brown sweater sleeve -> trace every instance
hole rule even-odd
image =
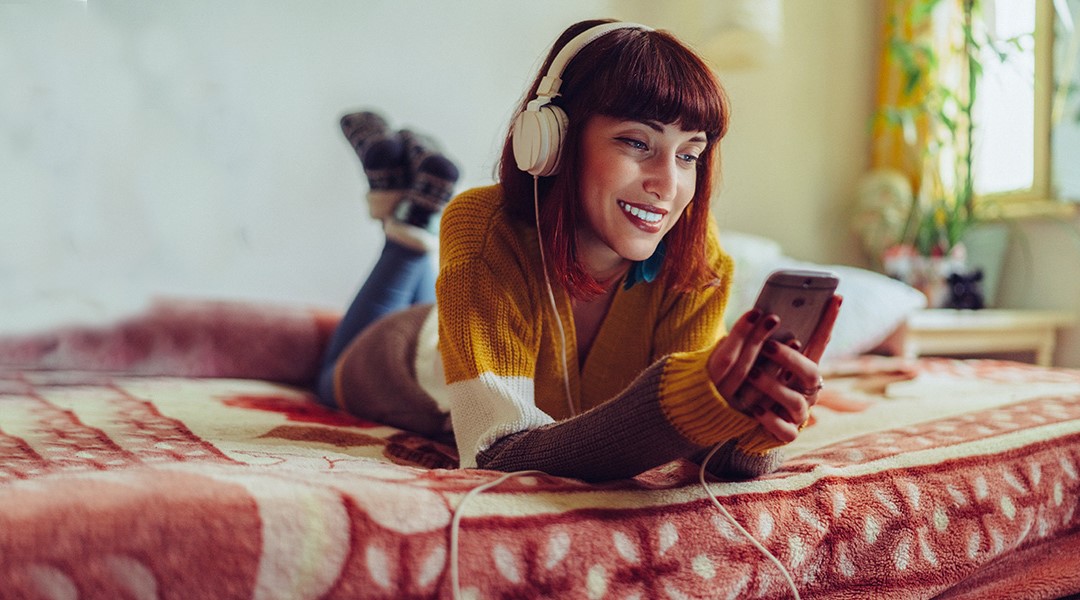
[[[477,456],[477,467],[505,471],[537,469],[553,475],[596,481],[627,478],[673,460],[695,456],[702,458],[709,449],[690,441],[671,424],[661,404],[649,390],[660,389],[666,361],[662,360],[647,369],[619,396],[591,410],[566,420],[504,437]],[[733,442],[721,449],[723,456],[714,458],[711,463],[729,468],[736,467],[741,476],[756,476],[775,468],[774,455],[759,455],[740,452]]]

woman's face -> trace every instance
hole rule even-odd
[[[679,219],[695,193],[698,157],[705,151],[707,141],[705,132],[681,130],[678,126],[649,121],[623,120],[598,115],[591,118],[584,127],[581,142],[582,177],[578,189],[587,220],[577,229],[579,258],[590,273],[602,280],[626,261],[641,261],[652,255],[660,241]]]

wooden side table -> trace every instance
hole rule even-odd
[[[1012,352],[1032,352],[1036,365],[1051,366],[1057,330],[1076,323],[1076,314],[1062,311],[988,309],[974,310],[927,309],[913,314],[902,328],[893,348],[906,357],[912,358],[925,355],[973,355]]]

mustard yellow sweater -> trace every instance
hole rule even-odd
[[[677,458],[699,455],[714,444],[725,442],[727,467],[750,477],[772,468],[767,451],[781,444],[751,419],[729,407],[707,375],[706,363],[711,349],[723,333],[722,317],[730,286],[732,266],[712,231],[707,254],[723,279],[690,294],[666,290],[660,281],[637,284],[627,291],[620,285],[584,363],[580,363],[569,294],[557,284],[553,289],[565,336],[561,336],[554,318],[542,270],[535,228],[511,219],[503,207],[501,187],[493,186],[466,191],[449,204],[442,219],[437,294],[438,346],[447,388],[453,430],[463,466],[508,470],[538,469],[554,474],[594,480],[627,477]],[[569,398],[563,376],[564,351]]]

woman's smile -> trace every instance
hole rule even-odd
[[[650,233],[657,233],[661,231],[661,221],[668,211],[648,205],[634,204],[629,203],[619,199],[617,203],[622,208],[624,215],[630,222],[643,231]]]

